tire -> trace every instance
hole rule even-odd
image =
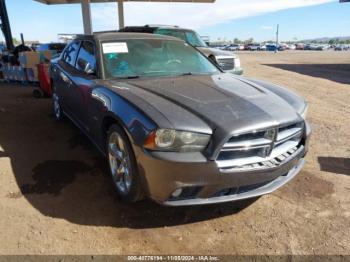
[[[34,88],[32,95],[33,93],[33,97],[38,99],[44,97],[44,94],[42,90],[38,88],[36,88],[35,90]]]
[[[64,116],[59,99],[57,95],[57,94],[54,93],[52,97],[53,101],[53,113],[56,120],[59,121],[63,120]]]
[[[122,201],[129,203],[136,202],[144,199],[144,197],[142,185],[136,162],[135,154],[134,153],[129,140],[125,132],[120,126],[113,124],[109,129],[107,133],[106,146],[106,153],[110,176],[111,176],[113,184],[119,197],[120,197]]]

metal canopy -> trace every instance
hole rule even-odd
[[[179,2],[186,3],[213,3],[217,0],[124,0],[121,2],[176,2],[181,3]],[[50,5],[61,4],[75,4],[83,2],[80,0],[35,0],[35,1]],[[90,0],[91,3],[99,3],[118,2],[118,0]]]
[[[49,5],[68,4],[81,4],[82,10],[82,14],[84,29],[84,34],[92,34],[93,32],[92,27],[91,10],[90,3],[112,3],[118,2],[118,8],[119,28],[124,28],[124,2],[156,2],[161,3],[159,2],[178,3],[213,3],[217,0],[33,0],[41,3]]]

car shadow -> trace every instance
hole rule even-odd
[[[318,157],[318,161],[320,165],[322,171],[345,175],[350,176],[350,158],[329,157]]]
[[[314,77],[322,78],[343,84],[350,84],[350,80],[349,76],[350,72],[350,64],[263,64],[263,65],[280,69],[295,72],[297,73]]]
[[[3,103],[7,111],[6,115],[1,115],[0,122],[5,128],[0,128],[0,155],[1,159],[8,158],[19,189],[18,192],[5,192],[7,198],[15,200],[23,197],[36,209],[42,214],[49,217],[63,219],[75,224],[86,225],[137,228],[152,228],[187,224],[235,214],[254,203],[257,199],[207,206],[179,207],[178,208],[164,207],[148,200],[128,205],[121,202],[117,197],[110,178],[107,174],[107,165],[104,159],[90,142],[70,121],[56,122],[50,112],[50,101],[44,100],[34,100],[29,96],[22,96],[22,100],[15,105],[10,102]]]
[[[8,156],[5,152],[1,151],[0,152],[0,158],[3,157],[8,157]]]

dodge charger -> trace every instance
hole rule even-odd
[[[306,120],[307,102],[287,89],[264,81],[240,77],[223,71],[207,57],[190,45],[180,39],[167,36],[136,33],[104,33],[80,36],[68,45],[59,57],[52,61],[50,72],[53,89],[53,109],[56,120],[67,117],[85,133],[106,158],[113,184],[122,201],[134,202],[148,197],[163,205],[178,206],[217,203],[252,198],[273,192],[295,177],[302,168],[307,150],[310,128]]]

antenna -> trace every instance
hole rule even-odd
[[[277,24],[276,39],[276,46],[275,53],[279,52],[278,51],[279,37],[279,24]]]

